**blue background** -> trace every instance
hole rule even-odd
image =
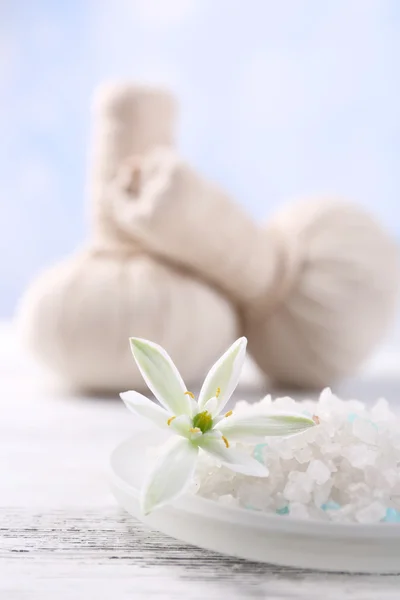
[[[313,194],[338,194],[362,204],[382,220],[395,235],[400,235],[399,180],[400,166],[400,113],[399,109],[400,3],[396,0],[175,0],[118,0],[113,2],[88,0],[64,2],[7,0],[0,5],[0,210],[0,318],[10,316],[23,289],[38,271],[72,251],[87,235],[84,217],[86,156],[89,131],[88,111],[93,86],[105,79],[133,79],[167,84],[178,94],[182,107],[179,142],[181,151],[204,173],[218,181],[258,219],[269,215],[286,199]]]

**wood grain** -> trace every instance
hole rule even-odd
[[[25,509],[2,509],[0,556],[3,572],[0,585],[1,598],[14,599],[65,598],[69,594],[83,594],[77,597],[116,598],[204,598],[264,598],[351,599],[370,600],[399,598],[399,579],[394,576],[351,576],[340,574],[328,574],[276,567],[223,556],[186,545],[146,528],[116,508],[105,510],[72,510],[32,511]]]

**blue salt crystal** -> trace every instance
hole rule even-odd
[[[347,419],[349,423],[353,423],[358,417],[359,419],[359,415],[355,413],[350,413],[347,418]],[[372,424],[375,429],[379,429],[378,428],[377,424],[373,421],[368,419],[368,422]]]
[[[393,508],[388,508],[386,511],[386,515],[383,520],[384,522],[399,523],[400,521],[400,511],[397,510]]]
[[[254,506],[250,504],[246,504],[245,507],[246,509],[255,511],[259,511],[261,509],[254,507]]]
[[[269,445],[266,443],[261,443],[256,445],[253,451],[253,455],[256,460],[261,463],[264,464],[263,453],[263,449]]]
[[[289,510],[288,506],[286,506],[284,507],[276,510],[276,513],[280,515],[285,515],[289,514]]]
[[[321,505],[321,509],[325,511],[330,510],[339,510],[341,507],[338,503],[331,501],[328,502]]]

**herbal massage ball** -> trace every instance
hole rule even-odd
[[[136,172],[140,171],[140,185],[135,194],[135,202],[129,204],[119,197],[121,227],[150,251],[190,270],[221,289],[229,296],[243,323],[243,334],[248,337],[250,352],[265,374],[274,381],[287,385],[306,387],[321,387],[355,371],[386,333],[397,307],[399,280],[398,247],[376,221],[362,209],[347,203],[332,201],[306,201],[288,206],[264,227],[258,225],[219,189],[201,177],[170,148],[158,148],[144,158],[141,165],[136,164]]]
[[[330,201],[305,201],[288,207],[274,217],[264,231],[264,236],[277,236],[281,262],[276,274],[275,297],[272,289],[270,309],[265,297],[265,311],[249,308],[245,313],[245,329],[252,355],[262,370],[278,382],[301,387],[321,387],[340,378],[353,374],[387,332],[398,308],[399,274],[398,246],[371,216],[356,206]]]
[[[140,242],[121,228],[118,213],[121,196],[127,204],[135,201],[135,162],[158,144],[169,145],[173,143],[175,103],[171,96],[161,90],[137,86],[113,86],[104,88],[97,94],[94,105],[94,137],[92,145],[92,165],[90,181],[90,235],[85,247],[72,256],[41,275],[29,288],[20,303],[17,319],[22,340],[35,356],[39,359],[70,387],[91,391],[110,392],[142,388],[144,383],[132,359],[128,341],[130,336],[147,338],[157,342],[167,349],[187,382],[195,382],[238,336],[237,315],[230,302],[218,291],[192,274],[149,255]]]

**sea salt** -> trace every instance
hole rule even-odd
[[[291,471],[288,476],[288,481],[283,491],[285,498],[290,501],[296,501],[304,503],[308,503],[310,499],[313,487],[313,483],[306,473],[299,471]]]
[[[290,506],[289,513],[292,517],[296,518],[307,519],[309,518],[309,511],[307,506],[298,502],[293,502]]]
[[[376,501],[369,504],[355,513],[356,520],[361,523],[374,523],[379,522],[385,518],[387,510],[384,504],[378,501]]]
[[[360,440],[366,444],[375,444],[377,437],[377,425],[367,419],[359,418],[355,418],[353,424],[352,430],[355,437],[359,438]]]
[[[323,391],[317,402],[309,400],[297,402],[287,397],[273,401],[270,396],[253,405],[243,401],[237,403],[235,413],[247,413],[258,412],[262,409],[269,412],[283,410],[319,416],[320,425],[290,438],[269,438],[256,445],[240,444],[240,448],[268,467],[270,475],[266,478],[257,478],[235,473],[217,463],[210,455],[201,454],[191,491],[227,506],[239,507],[289,518],[362,523],[400,523],[400,417],[393,413],[385,400],[381,399],[370,409],[357,400],[344,401],[338,398],[328,389]]]
[[[307,471],[308,477],[318,484],[324,484],[330,479],[331,473],[330,469],[320,460],[316,459],[317,460],[311,460],[308,465]]]

